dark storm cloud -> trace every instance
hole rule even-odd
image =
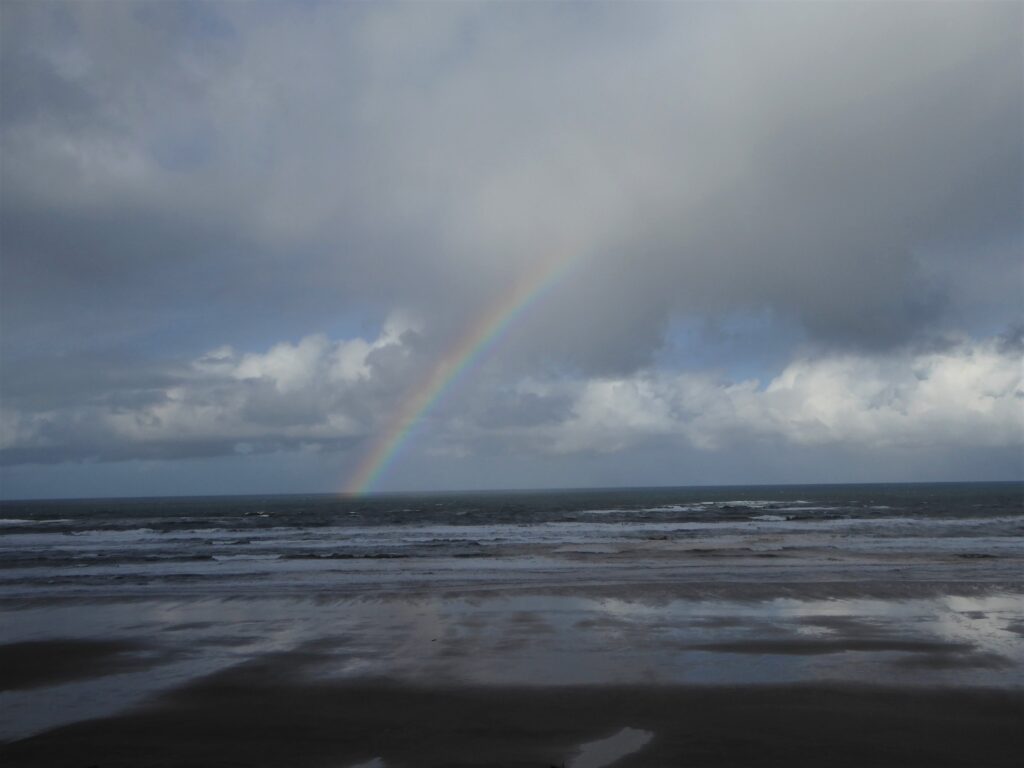
[[[820,343],[877,347],[902,343],[934,328],[966,274],[993,271],[1016,290],[1005,312],[1021,297],[1017,267],[989,257],[983,242],[994,234],[1020,241],[1022,186],[1022,54],[1018,11],[1005,6],[981,25],[964,6],[868,7],[859,4],[819,10],[795,5],[764,12],[766,24],[751,34],[739,33],[742,49],[709,55],[712,61],[733,56],[743,82],[721,83],[711,69],[709,90],[721,88],[721,114],[705,111],[694,119],[710,125],[694,142],[683,129],[662,150],[670,168],[677,161],[681,177],[640,231],[629,232],[615,253],[602,262],[605,299],[620,306],[632,296],[644,297],[643,310],[617,314],[630,338],[645,338],[668,310],[706,312],[732,308],[769,306],[798,320]],[[945,281],[925,281],[923,267],[952,240],[959,251],[956,270],[945,273]],[[705,168],[698,159],[696,179],[685,174],[687,155],[705,149],[711,156]],[[705,190],[700,200],[686,203],[685,186],[695,183]],[[701,106],[714,107],[714,95],[706,94]]]
[[[917,265],[951,237],[964,243],[963,269],[986,269],[967,253],[975,238],[1018,228],[1021,197],[1021,10],[1013,5],[732,7],[717,13],[698,7],[605,8],[567,14],[557,8],[325,7],[262,14],[218,5],[203,17],[189,4],[160,10],[106,4],[32,9],[13,4],[5,65],[5,251],[16,286],[14,305],[38,303],[51,318],[61,306],[100,300],[112,314],[139,295],[156,316],[175,311],[183,294],[284,304],[303,294],[310,306],[371,295],[374,301],[472,313],[478,293],[496,290],[514,264],[534,261],[563,229],[587,256],[575,290],[564,291],[564,315],[552,310],[553,335],[586,366],[624,368],[647,359],[670,313],[777,307],[793,315],[823,342],[889,345],[907,340],[939,317],[956,280],[923,287]],[[593,307],[614,299],[624,310],[596,334]],[[189,288],[154,297],[153,284],[168,279]],[[568,24],[575,33],[555,46],[554,32]],[[284,262],[271,281],[253,277]],[[21,287],[26,270],[37,287]],[[307,331],[323,317],[312,310]]]
[[[134,356],[92,353],[52,357],[34,358],[27,364],[6,364],[0,372],[0,386],[6,407],[26,412],[36,412],[73,407],[85,404],[104,404],[114,408],[139,408],[164,400],[164,390],[182,382],[171,366],[140,363]]]

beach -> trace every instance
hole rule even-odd
[[[0,762],[16,766],[308,765],[313,766],[480,766],[983,765],[1015,765],[1024,746],[1024,543],[1018,484],[976,485],[969,488],[830,489],[791,488],[775,492],[659,491],[604,497],[495,497],[330,502],[279,500],[145,502],[81,506],[4,508],[4,566],[0,575]]]

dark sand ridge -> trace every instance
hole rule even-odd
[[[168,660],[170,653],[155,652],[138,643],[120,640],[44,640],[0,645],[0,691],[23,690],[122,672],[140,670]]]
[[[266,655],[175,690],[146,706],[118,716],[77,723],[0,747],[0,763],[9,766],[51,766],[55,768],[237,765],[242,766],[346,766],[380,756],[388,766],[491,766],[544,768],[569,762],[580,745],[631,727],[655,733],[644,748],[616,763],[616,768],[667,766],[923,766],[1017,766],[1024,751],[1024,692],[969,689],[911,689],[833,685],[711,686],[659,686],[613,685],[562,687],[440,686],[421,687],[377,680],[327,681],[315,679],[322,655],[315,645],[294,652]]]

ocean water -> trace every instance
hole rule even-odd
[[[143,594],[305,594],[371,587],[410,589],[420,586],[584,583],[612,579],[676,582],[692,579],[843,579],[844,566],[855,562],[857,580],[876,568],[914,566],[916,578],[1014,579],[1024,553],[1024,483],[952,483],[938,484],[729,487],[384,495],[356,499],[325,495],[0,502],[0,600]]]

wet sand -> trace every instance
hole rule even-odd
[[[1024,692],[966,689],[935,690],[846,685],[686,686],[416,686],[381,680],[318,681],[314,673],[320,653],[313,648],[267,655],[214,674],[165,695],[144,707],[113,717],[74,724],[0,747],[0,762],[8,766],[50,766],[54,768],[236,765],[253,766],[351,766],[375,760],[374,766],[571,766],[585,744],[606,739],[626,729],[653,734],[647,742],[613,764],[625,768],[644,766],[930,766],[1015,766],[1024,752]]]
[[[32,697],[84,685],[85,707],[105,703],[113,714],[91,720],[79,704],[72,722],[0,745],[0,763],[6,766],[115,767],[239,765],[401,768],[405,766],[565,766],[572,768],[663,766],[1016,766],[1024,749],[1024,689],[1015,684],[980,687],[971,681],[1016,673],[1019,658],[993,652],[984,639],[1002,633],[1008,655],[1018,646],[1016,596],[954,603],[962,609],[937,616],[938,627],[958,622],[975,633],[972,642],[926,636],[928,603],[783,602],[666,604],[589,602],[533,596],[517,602],[485,600],[304,604],[321,619],[300,632],[310,620],[301,603],[133,604],[124,608],[135,630],[153,639],[63,640],[13,643],[0,648],[4,685]],[[290,608],[283,651],[258,652],[236,632],[257,617],[265,631]],[[178,663],[184,669],[139,701],[117,703],[116,696]],[[218,646],[228,651],[203,673],[183,649]],[[346,634],[324,631],[339,615],[350,618]],[[768,670],[767,680],[793,678],[797,681],[735,684]],[[729,638],[703,643],[674,641],[679,635]],[[638,657],[662,661],[659,669],[632,667]],[[162,631],[140,620],[155,611],[163,617]],[[381,662],[373,676],[357,673],[370,658]],[[109,613],[96,616],[99,623],[117,626]],[[234,625],[199,619],[220,614]],[[569,672],[570,661],[592,658]],[[122,679],[125,687],[96,688]]]
[[[133,653],[141,648],[138,644],[119,640],[47,640],[5,644],[0,647],[0,691],[25,690],[136,669],[144,668],[149,662]]]

